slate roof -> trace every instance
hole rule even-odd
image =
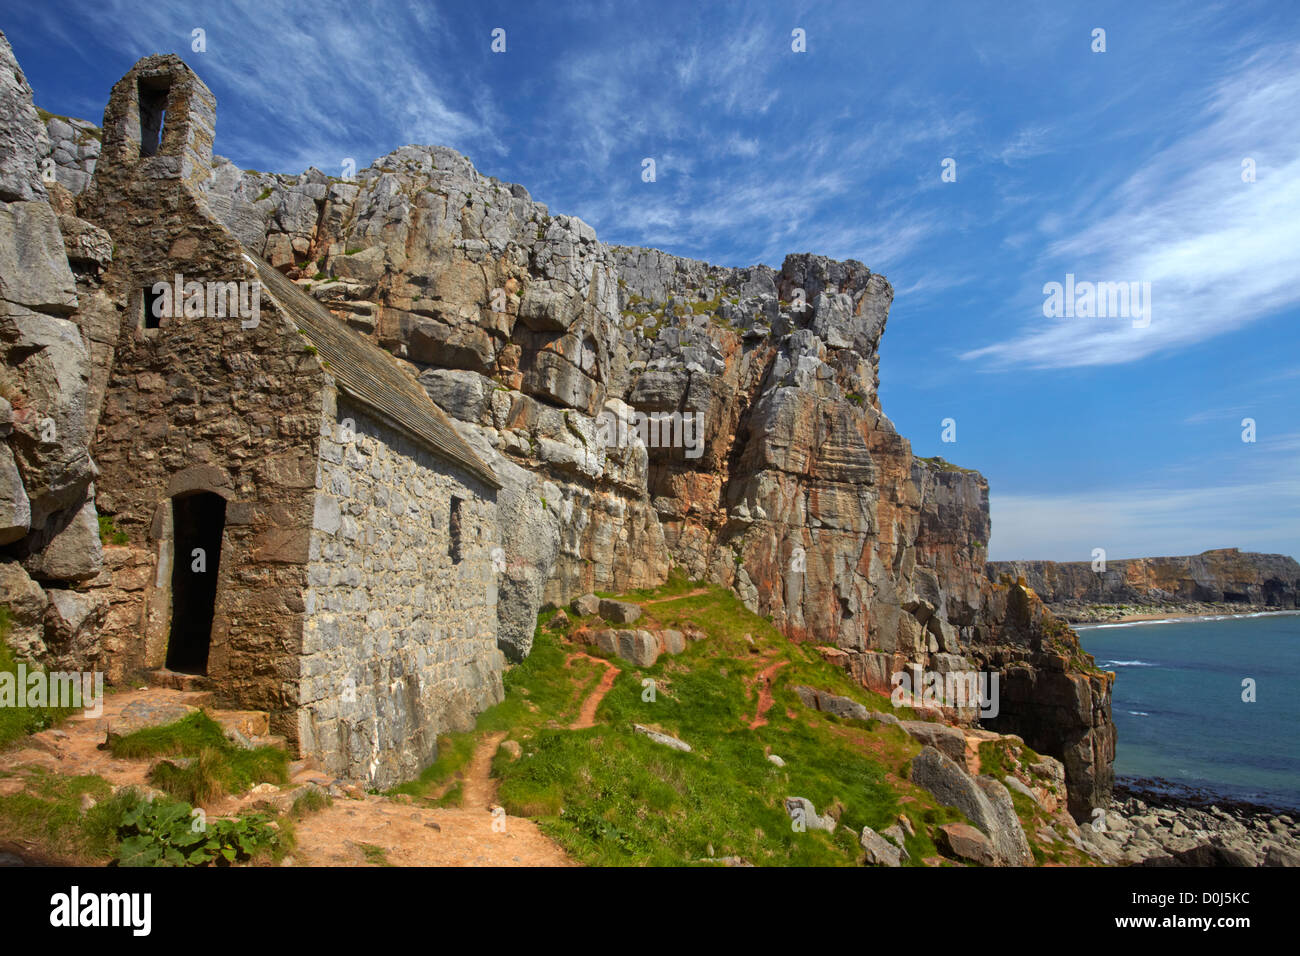
[[[493,488],[502,487],[494,472],[455,430],[443,411],[435,404],[415,379],[389,354],[351,329],[316,300],[264,260],[245,250],[246,257],[257,269],[263,290],[269,293],[314,346],[341,390],[428,450],[470,472]]]

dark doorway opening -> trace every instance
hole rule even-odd
[[[226,502],[221,496],[207,491],[176,498],[172,500],[174,556],[172,575],[172,612],[166,666],[171,671],[206,675],[215,602]]]
[[[139,116],[141,139],[141,157],[148,157],[157,154],[161,143],[167,100],[170,84],[166,77],[160,78],[141,78],[138,88]]]

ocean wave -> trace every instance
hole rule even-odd
[[[1138,667],[1149,667],[1160,666],[1152,662],[1148,662],[1140,660],[1113,660],[1109,661],[1102,661],[1100,666],[1106,666],[1119,667],[1123,666]]]
[[[1136,716],[1150,716],[1150,712],[1132,711],[1128,711],[1129,715]]]

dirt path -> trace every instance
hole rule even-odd
[[[595,726],[595,715],[599,705],[611,688],[621,671],[610,662],[581,652],[570,655],[569,661],[579,656],[602,665],[607,669],[591,693],[582,703],[578,716],[568,727],[572,730],[586,729]]]
[[[300,820],[296,825],[297,846],[292,859],[297,866],[329,866],[394,865],[403,866],[573,866],[577,865],[529,819],[502,815],[494,817],[486,808],[422,808],[367,794],[364,800],[336,799],[331,807]]]
[[[335,797],[331,806],[296,821],[293,864],[321,866],[396,865],[421,866],[571,866],[576,864],[529,819],[490,812],[496,798],[496,782],[491,776],[491,760],[505,733],[487,734],[479,743],[467,769],[463,785],[463,808],[420,808],[403,799],[356,793],[351,797]],[[130,729],[123,711],[129,706],[152,709],[181,706],[207,706],[209,696],[153,688],[112,694],[104,699],[102,716],[94,718],[73,717],[58,728],[40,732],[0,752],[0,769],[14,774],[0,779],[0,796],[26,790],[33,767],[63,775],[97,774],[114,786],[145,786],[151,760],[122,760],[101,749],[108,727]],[[206,808],[213,815],[230,815],[268,796],[250,794],[212,801]],[[304,768],[296,772],[285,792],[309,782],[328,788],[331,775]]]
[[[756,675],[755,682],[758,686],[758,699],[755,717],[748,726],[750,730],[756,729],[768,723],[765,716],[775,702],[772,691],[772,679],[777,671],[788,664],[789,660],[782,660],[774,663],[765,668]]]
[[[507,737],[506,731],[486,735],[479,740],[465,772],[465,777],[462,784],[462,807],[466,809],[490,809],[495,805],[498,783],[491,775],[491,763],[501,742]]]
[[[641,605],[655,604],[678,600],[708,594],[708,588],[698,588],[688,592],[636,602]]]
[[[296,829],[298,845],[294,861],[297,865],[322,866],[394,865],[399,866],[571,866],[576,864],[529,819],[507,815],[496,806],[498,781],[491,776],[491,762],[507,732],[485,734],[478,742],[462,780],[462,806],[458,808],[423,808],[406,802],[367,795],[363,800],[336,799],[332,806],[299,822]]]

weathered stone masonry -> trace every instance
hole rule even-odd
[[[314,523],[311,539],[300,686],[300,740],[304,750],[317,754],[328,770],[365,767],[365,777],[381,787],[411,777],[435,756],[437,732],[472,729],[474,714],[501,699],[504,659],[496,644],[495,490],[458,472],[342,397],[323,416]]]

